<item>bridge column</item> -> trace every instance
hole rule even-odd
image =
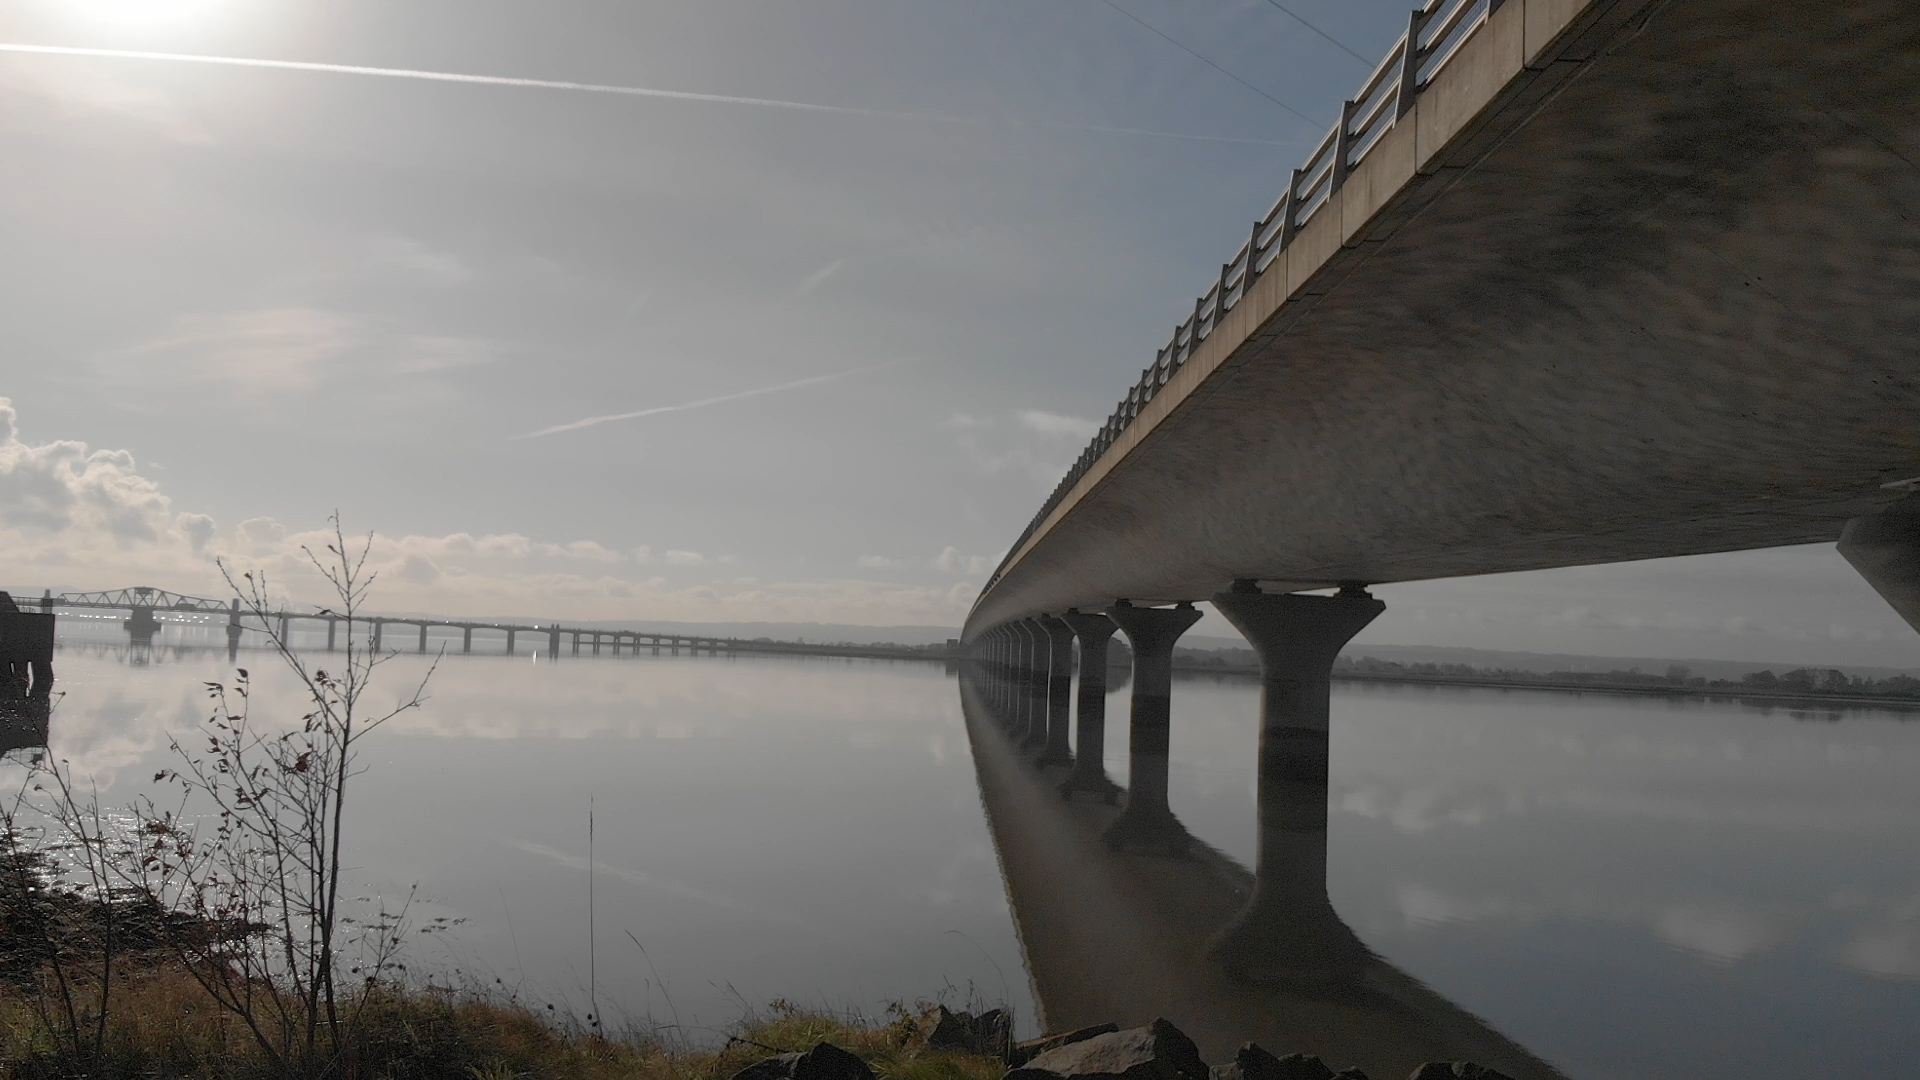
[[[423,653],[426,651],[428,626],[424,621],[419,625],[418,646],[417,651]]]
[[[240,602],[237,597],[230,600],[229,619],[226,629],[228,648],[228,655],[230,662],[237,657],[238,644],[242,633],[242,628],[240,620]]]
[[[580,653],[581,639],[581,635],[580,631],[576,630],[571,632],[571,649],[572,655],[578,656]]]
[[[1035,749],[1045,744],[1045,683],[1048,669],[1047,638],[1044,629],[1034,619],[1024,619],[1018,625],[1023,635],[1020,677],[1017,684],[1018,705],[1016,710],[1014,735],[1023,749]]]
[[[1172,608],[1138,608],[1122,600],[1106,613],[1127,636],[1133,652],[1132,690],[1129,741],[1129,783],[1123,811],[1103,836],[1108,845],[1116,851],[1131,846],[1159,847],[1184,856],[1190,836],[1173,815],[1167,797],[1170,745],[1171,658],[1175,642],[1202,614],[1189,603]]]
[[[1318,912],[1335,919],[1326,892],[1326,841],[1329,776],[1330,682],[1333,663],[1342,647],[1386,607],[1358,586],[1345,587],[1335,596],[1260,593],[1252,582],[1239,582],[1233,590],[1213,597],[1214,606],[1244,635],[1261,659],[1262,681],[1258,768],[1258,850],[1253,893],[1247,906],[1215,941],[1213,950],[1232,975],[1255,981],[1296,980],[1333,967],[1332,958],[1322,955],[1340,937],[1327,934],[1302,913]]]
[[[1836,547],[1838,551],[1888,604],[1911,625],[1920,630],[1920,495],[1909,496],[1873,515],[1849,520]]]
[[[592,635],[591,644],[591,655],[598,656],[601,654],[602,641],[602,634],[596,630]]]
[[[1119,627],[1103,614],[1071,610],[1060,618],[1073,631],[1079,642],[1079,678],[1074,770],[1060,788],[1062,795],[1070,799],[1076,791],[1088,791],[1101,795],[1109,805],[1115,803],[1120,789],[1104,772],[1104,730],[1109,641]]]
[[[1000,711],[1001,724],[1012,736],[1017,730],[1024,731],[1024,717],[1021,710],[1024,701],[1021,690],[1026,676],[1025,662],[1028,636],[1023,623],[1013,621],[1004,628],[1007,635],[1006,659],[1003,668],[1002,707]]]
[[[1040,765],[1070,765],[1074,761],[1070,740],[1070,721],[1074,631],[1058,617],[1047,616],[1036,620],[1045,634],[1048,664],[1044,752],[1039,760]]]
[[[557,659],[560,654],[561,640],[561,632],[557,624],[550,627],[549,642],[549,660]]]
[[[373,629],[371,645],[372,651],[376,653],[381,649],[384,621],[377,617],[371,620]]]
[[[286,647],[291,648],[289,615],[283,611],[279,616],[279,639]]]
[[[471,625],[463,627],[463,653],[471,653],[472,629]]]
[[[336,647],[336,638],[337,624],[338,620],[334,616],[329,616],[326,621],[327,623],[327,638],[326,651],[331,652],[335,651]]]
[[[506,655],[510,656],[515,654],[515,641],[517,630],[513,627],[506,628]]]

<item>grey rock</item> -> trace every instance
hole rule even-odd
[[[1277,1057],[1250,1041],[1240,1048],[1233,1062],[1213,1070],[1215,1080],[1332,1080],[1334,1073],[1319,1058],[1301,1054],[1291,1054],[1285,1057]]]
[[[821,1042],[805,1053],[783,1053],[749,1065],[733,1075],[732,1080],[876,1080],[872,1071],[859,1056],[825,1042]]]
[[[1420,1066],[1410,1075],[1409,1080],[1513,1080],[1507,1075],[1492,1069],[1469,1062],[1430,1062]]]
[[[1039,1055],[1060,1047],[1087,1040],[1096,1036],[1119,1031],[1117,1024],[1105,1023],[1058,1034],[1040,1037],[1015,1044],[1008,1055],[1009,1064],[1016,1067],[1027,1063]]]
[[[938,1019],[927,1040],[928,1048],[988,1056],[1006,1057],[1011,1040],[1011,1020],[1003,1010],[996,1009],[977,1015],[964,1012],[954,1013],[943,1005],[938,1007]]]
[[[1194,1042],[1165,1019],[1156,1019],[1149,1026],[1102,1034],[1046,1051],[1020,1068],[1008,1072],[1004,1080],[1122,1080],[1210,1080],[1210,1071],[1201,1059]]]

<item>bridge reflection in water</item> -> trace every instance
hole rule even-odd
[[[1127,1027],[1165,1016],[1195,1039],[1209,1062],[1225,1062],[1249,1039],[1276,1053],[1310,1052],[1336,1069],[1355,1064],[1375,1079],[1403,1077],[1427,1061],[1468,1060],[1503,1071],[1518,1080],[1550,1080],[1563,1074],[1470,1013],[1371,952],[1332,908],[1326,892],[1327,772],[1264,762],[1258,797],[1262,836],[1258,875],[1189,834],[1173,817],[1174,842],[1157,850],[1117,844],[1109,830],[1122,811],[1101,797],[1062,798],[1062,780],[1100,770],[1099,762],[1043,766],[1041,748],[1032,745],[1023,695],[981,665],[966,665],[960,680],[962,705],[985,809],[1043,1027],[1054,1032],[1110,1021]],[[1132,781],[1164,779],[1165,757],[1134,757]]]

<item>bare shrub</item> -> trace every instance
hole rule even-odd
[[[365,701],[376,670],[385,660],[353,633],[375,575],[365,567],[372,536],[350,548],[336,514],[325,554],[302,550],[332,588],[332,605],[319,610],[346,622],[346,649],[329,668],[314,667],[283,638],[265,574],[223,572],[248,614],[261,621],[276,657],[304,691],[306,713],[291,724],[254,716],[252,676],[240,668],[231,682],[205,684],[213,709],[194,742],[173,740],[177,764],[154,777],[175,786],[181,801],[168,811],[147,800],[137,814],[142,844],[128,876],[153,903],[191,918],[171,940],[186,967],[214,1001],[241,1021],[277,1075],[307,1077],[348,1072],[360,1020],[396,967],[407,903],[353,916],[343,911],[345,819],[360,742],[385,722],[422,704],[431,668],[410,693],[390,708],[370,709]]]

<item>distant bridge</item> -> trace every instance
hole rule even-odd
[[[483,631],[482,641],[501,640],[504,654],[515,654],[521,637],[544,642],[548,656],[560,656],[563,644],[570,644],[570,655],[640,655],[643,649],[652,654],[716,654],[755,653],[925,659],[943,658],[950,652],[945,646],[893,647],[812,644],[640,630],[627,630],[420,616],[355,616],[351,621],[356,633],[370,633],[370,647],[379,651],[393,639],[388,628],[403,627],[416,630],[413,640],[417,652],[428,652],[432,630],[459,630],[460,652],[472,653],[475,631]],[[123,624],[136,641],[150,641],[162,623],[162,613],[222,619],[231,647],[246,633],[265,634],[291,644],[293,630],[324,623],[327,651],[337,648],[339,628],[350,620],[326,609],[299,611],[290,608],[262,613],[249,611],[237,597],[224,602],[142,586],[106,591],[44,594],[37,602],[45,613],[61,609],[104,609],[130,612]],[[449,637],[442,635],[440,645],[450,644]]]

